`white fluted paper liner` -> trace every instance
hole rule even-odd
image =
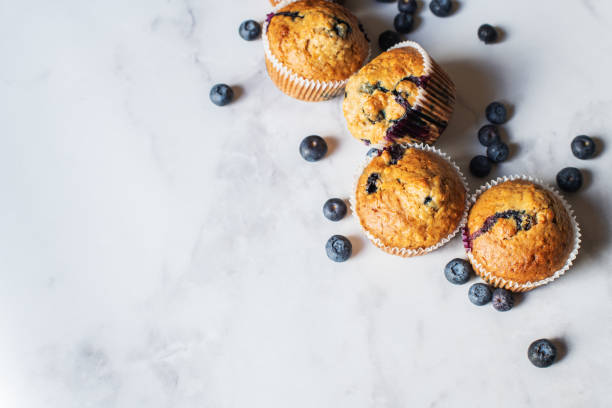
[[[374,157],[369,157],[367,155],[354,175],[353,188],[350,200],[350,204],[352,213],[357,219],[361,228],[364,233],[372,243],[384,251],[390,254],[405,257],[412,257],[426,254],[435,250],[441,247],[451,240],[465,225],[467,221],[467,217],[470,206],[468,185],[465,177],[459,168],[449,155],[434,147],[423,143],[406,143],[400,145],[406,148],[414,148],[434,153],[446,161],[457,173],[464,187],[466,196],[465,202],[465,206],[462,217],[456,228],[449,234],[433,246],[415,249],[403,248],[384,245],[381,240],[370,233],[363,225],[356,209],[356,195],[359,179],[366,167]]]
[[[525,175],[511,175],[498,178],[490,181],[483,185],[474,192],[470,198],[470,207],[473,205],[481,194],[490,188],[506,181],[523,180],[532,182],[547,190],[557,198],[562,204],[568,214],[572,228],[574,244],[572,249],[563,267],[556,271],[549,277],[540,281],[521,283],[499,277],[488,271],[478,262],[475,259],[469,246],[466,228],[462,228],[462,237],[465,250],[472,265],[477,274],[484,280],[496,287],[504,288],[516,292],[524,292],[549,283],[557,279],[565,273],[572,265],[580,249],[581,239],[581,230],[570,205],[560,193],[555,189],[546,184],[540,179]]]
[[[314,102],[327,100],[339,95],[343,92],[348,79],[336,81],[320,81],[305,78],[299,75],[283,64],[275,57],[271,51],[267,34],[269,22],[267,19],[262,26],[262,37],[266,59],[266,67],[271,78],[278,88],[286,94],[300,100]],[[276,5],[272,10],[273,13],[298,0],[283,0]],[[364,65],[370,59],[371,51],[371,47],[369,44],[368,53],[363,63]]]

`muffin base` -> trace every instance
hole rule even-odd
[[[267,32],[269,21],[265,21],[262,27],[262,39],[264,44],[266,68],[270,77],[279,90],[292,97],[303,101],[314,102],[325,101],[342,94],[348,79],[337,81],[321,81],[304,78],[294,73],[277,59],[271,52],[267,36]],[[274,13],[280,9],[299,0],[280,0],[271,12]],[[371,47],[369,47],[367,55],[363,63],[367,63],[371,54]]]
[[[467,217],[470,206],[468,185],[466,179],[460,169],[452,159],[447,154],[432,146],[420,143],[416,144],[405,143],[401,146],[424,150],[436,154],[450,164],[452,168],[456,171],[462,183],[466,193],[465,205],[461,220],[453,231],[434,245],[427,247],[415,249],[389,246],[385,245],[381,240],[369,232],[362,223],[356,210],[356,193],[360,177],[364,170],[374,157],[366,157],[361,164],[354,176],[353,188],[350,200],[351,211],[356,218],[360,227],[364,233],[373,244],[388,254],[404,257],[410,257],[423,255],[433,251],[441,247],[451,240],[467,223]]]
[[[581,231],[570,205],[558,191],[534,177],[523,175],[514,175],[510,176],[499,177],[486,183],[474,192],[470,199],[471,202],[470,207],[475,203],[478,197],[488,189],[503,182],[517,180],[523,180],[532,182],[547,190],[560,201],[567,212],[572,226],[574,245],[563,267],[556,271],[549,277],[540,281],[521,283],[498,276],[486,270],[480,263],[475,260],[470,247],[468,233],[465,227],[462,227],[462,238],[465,250],[476,274],[488,283],[495,287],[502,288],[515,292],[525,292],[547,284],[555,280],[564,274],[572,265],[579,251],[581,242]]]

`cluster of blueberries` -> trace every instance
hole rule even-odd
[[[485,112],[486,118],[490,123],[481,127],[478,132],[478,139],[481,145],[486,146],[486,156],[482,155],[475,156],[470,162],[469,167],[472,174],[477,177],[486,177],[490,172],[492,167],[492,163],[499,163],[505,161],[509,155],[509,150],[508,145],[501,140],[499,129],[496,125],[500,125],[506,123],[507,119],[507,109],[502,103],[497,101],[491,103],[486,107]]]
[[[323,138],[317,135],[310,135],[303,139],[299,147],[299,152],[303,159],[309,162],[315,162],[323,158],[328,150],[327,144]],[[341,235],[333,235],[327,242],[325,247],[327,255],[332,261],[339,262],[344,262],[352,255],[352,245],[349,239]],[[324,203],[323,208],[323,215],[332,222],[340,221],[347,213],[347,206],[344,200],[337,198],[331,198]]]
[[[509,311],[514,305],[513,293],[505,289],[499,288],[493,290],[490,286],[483,283],[475,283],[469,288],[468,295],[469,300],[477,306],[481,306],[491,302],[495,309],[502,312]],[[448,263],[445,267],[444,272],[446,279],[451,283],[457,285],[466,284],[474,273],[471,264],[466,260],[459,258],[455,258]]]
[[[494,309],[504,312],[510,310],[514,305],[514,299],[511,291],[501,288],[492,289],[489,285],[482,283],[475,283],[468,289],[468,297],[471,302],[477,306],[481,306],[491,302]],[[530,361],[537,367],[547,367],[553,364],[557,355],[557,351],[555,346],[549,339],[540,339],[535,341],[529,346],[527,354]],[[471,264],[466,260],[459,258],[455,258],[448,263],[445,267],[444,272],[446,279],[453,284],[458,285],[464,284],[468,282],[473,274],[473,270]]]
[[[376,0],[377,2],[390,3],[397,1],[398,9],[399,13],[395,17],[393,21],[394,30],[387,30],[380,34],[378,40],[380,49],[385,51],[401,41],[400,34],[404,34],[408,33],[413,29],[414,23],[414,15],[418,8],[416,0]],[[429,4],[429,8],[432,13],[439,17],[445,17],[451,15],[453,8],[453,2],[450,0],[431,0]],[[498,32],[494,27],[489,24],[482,24],[477,31],[478,38],[486,44],[490,44],[496,42],[498,38]]]

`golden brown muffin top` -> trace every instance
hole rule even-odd
[[[369,45],[362,27],[358,20],[343,6],[324,0],[300,0],[285,6],[269,17],[267,35],[271,53],[283,64],[293,72],[305,78],[323,81],[345,80],[362,66],[368,55]]]
[[[423,55],[414,47],[403,47],[384,52],[360,69],[358,73],[352,76],[347,83],[343,105],[343,110],[350,132],[359,139],[378,145],[384,142],[387,131],[407,113],[408,105],[413,106],[423,84],[424,66]],[[401,96],[406,103],[401,101],[397,96]]]
[[[481,264],[485,270],[495,276],[521,283],[536,282],[551,276],[564,265],[572,248],[573,236],[569,215],[560,200],[547,190],[532,182],[523,180],[505,181],[492,187],[480,195],[470,210],[467,225],[472,254],[477,262]]]
[[[459,174],[447,161],[435,153],[415,148],[404,148],[398,144],[385,150],[381,155],[372,159],[359,178],[355,198],[356,212],[363,228],[376,238],[380,239],[383,245],[414,250],[432,246],[453,232],[460,223],[465,209],[466,191]]]

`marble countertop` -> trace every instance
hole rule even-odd
[[[209,407],[219,408],[274,407],[605,407],[612,406],[612,234],[610,137],[612,129],[612,2],[601,0],[557,2],[462,0],[454,16],[442,19],[421,8],[416,29],[407,38],[420,42],[455,80],[459,98],[451,124],[437,144],[466,171],[471,157],[482,152],[474,134],[484,122],[484,106],[495,99],[512,105],[512,118],[503,128],[512,151],[510,160],[496,168],[490,177],[519,173],[537,176],[552,184],[560,168],[573,165],[585,171],[586,183],[579,193],[567,195],[583,228],[585,242],[574,267],[562,279],[523,296],[512,312],[501,313],[469,304],[466,286],[451,286],[441,273],[447,261],[464,254],[459,237],[432,254],[408,260],[389,256],[369,244],[351,216],[335,224],[324,219],[320,208],[328,197],[349,197],[353,172],[367,149],[348,135],[341,111],[341,99],[311,105],[283,96],[266,76],[261,41],[245,42],[236,33],[241,20],[264,17],[268,1],[148,0],[92,2],[38,0],[0,3],[0,187],[0,407]],[[346,0],[374,39],[391,25],[396,6],[367,0]],[[549,369],[536,369],[525,357],[529,342],[542,337],[558,339],[565,344],[560,361]],[[311,133],[327,138],[331,153],[319,163],[307,163],[297,154],[300,140]],[[342,265],[327,260],[323,245],[331,234],[346,234],[354,244],[354,256]],[[604,150],[592,161],[574,159],[568,144],[577,133],[597,137]],[[237,101],[221,109],[209,103],[209,88],[220,81],[236,87]],[[503,42],[486,46],[476,39],[476,28],[485,21],[503,29]],[[467,175],[472,190],[483,182]]]

